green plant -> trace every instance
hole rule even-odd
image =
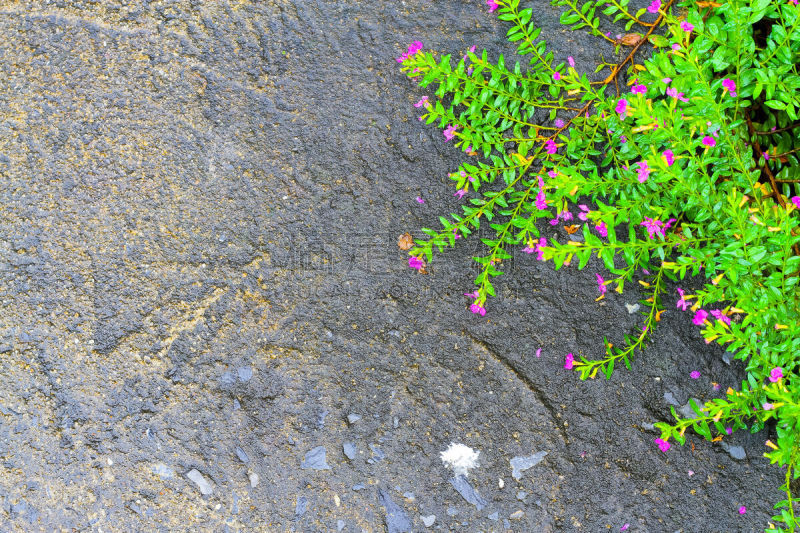
[[[695,408],[696,418],[657,424],[663,434],[656,441],[665,452],[671,439],[683,443],[687,427],[710,440],[719,440],[737,428],[761,429],[770,419],[776,423],[777,443],[767,442],[769,461],[786,467],[785,499],[777,503],[774,522],[790,532],[799,525],[790,484],[800,476],[800,335],[800,215],[798,60],[800,56],[800,9],[796,1],[747,0],[684,2],[654,0],[650,7],[631,14],[624,0],[553,0],[565,9],[561,23],[586,29],[628,52],[620,62],[600,64],[609,74],[597,82],[577,71],[573,61],[556,64],[528,10],[520,8],[518,0],[488,0],[490,8],[511,25],[506,37],[529,63],[507,65],[502,55],[495,61],[473,49],[454,65],[450,55],[437,58],[416,42],[400,59],[403,71],[423,87],[435,87],[435,100],[424,98],[416,105],[426,110],[422,118],[445,129],[445,137],[475,158],[451,174],[459,197],[471,195],[461,212],[440,218],[441,230],[423,229],[428,238],[416,240],[408,264],[421,270],[433,255],[488,223],[494,235],[481,239],[487,251],[474,259],[480,264],[471,311],[482,315],[510,246],[519,246],[560,268],[576,259],[581,269],[596,255],[612,275],[608,281],[596,273],[601,299],[610,285],[621,293],[626,283],[638,281],[646,291],[643,327],[616,346],[605,339],[605,355],[597,360],[567,358],[565,367],[577,370],[582,379],[611,374],[620,363],[629,367],[632,354],[643,347],[664,312],[667,282],[702,275],[706,284],[692,296],[679,289],[678,309],[690,309],[707,342],[717,342],[747,363],[747,377],[739,390]],[[599,12],[642,30],[617,39],[600,31]],[[536,224],[542,219],[563,228],[563,239],[546,241]],[[651,57],[640,62],[637,55],[647,42],[655,48]]]

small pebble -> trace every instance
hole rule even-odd
[[[525,515],[525,514],[522,510],[518,510],[510,515],[508,519],[514,520],[518,520],[522,519]]]
[[[499,519],[499,513],[496,511],[487,516],[488,519],[494,521],[498,521]]]
[[[421,519],[425,527],[431,527],[435,522],[436,516],[434,515],[430,515],[426,516],[421,516]]]
[[[344,442],[342,446],[343,448],[343,452],[347,458],[351,461],[355,459],[357,453],[355,445],[351,442]]]
[[[324,446],[318,446],[307,452],[301,464],[301,469],[330,470],[331,468],[326,462],[326,450]]]
[[[260,480],[258,475],[254,472],[250,471],[249,473],[248,471],[248,476],[251,488],[254,488],[258,486]]]
[[[449,506],[446,512],[447,512],[448,516],[449,516],[453,517],[457,515],[459,511],[458,508],[457,508],[453,506]]]
[[[235,452],[238,458],[244,463],[248,463],[249,461],[249,457],[243,449],[237,446],[235,449]]]
[[[518,491],[516,495],[516,498],[519,500],[525,502],[523,501],[527,498],[528,494],[526,491]]]
[[[357,414],[352,413],[347,415],[347,420],[350,425],[352,425],[361,420],[361,416]]]
[[[342,520],[337,520],[337,531],[342,531],[346,525],[346,523]]]
[[[191,469],[186,475],[186,477],[195,483],[198,487],[202,495],[209,495],[213,493],[213,489],[211,485],[197,469]]]

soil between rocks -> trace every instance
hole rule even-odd
[[[638,327],[623,304],[637,301],[633,292],[597,303],[593,270],[553,270],[523,253],[515,257],[483,319],[466,311],[474,241],[435,259],[427,277],[411,272],[396,244],[398,234],[436,224],[437,215],[458,209],[447,175],[463,157],[436,129],[419,124],[413,104],[423,93],[402,76],[394,59],[416,38],[429,49],[460,54],[472,44],[508,54],[503,27],[480,1],[330,2],[292,1],[78,1],[0,2],[0,298],[0,530],[5,531],[620,531],[686,532],[757,531],[766,527],[782,476],[761,457],[768,434],[737,434],[725,441],[744,448],[746,459],[737,461],[721,446],[690,436],[687,446],[659,453],[647,424],[669,418],[669,404],[714,397],[744,376],[741,364],[724,364],[721,350],[704,345],[687,315],[668,310],[647,352],[607,381],[582,382],[563,366],[564,354],[598,356],[604,336]],[[586,70],[613,51],[558,26],[559,11],[539,1],[535,15],[560,59],[572,54]],[[439,459],[452,441],[481,452],[464,485]],[[549,454],[515,480],[509,460],[543,451]]]

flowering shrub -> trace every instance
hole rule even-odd
[[[490,62],[487,52],[472,48],[454,64],[450,54],[438,58],[416,41],[400,59],[402,70],[422,87],[435,88],[435,97],[425,97],[415,105],[424,112],[420,119],[444,129],[444,138],[474,158],[451,173],[457,197],[466,201],[460,212],[440,219],[442,229],[422,229],[428,239],[418,239],[409,251],[411,267],[421,271],[434,255],[487,223],[495,234],[482,240],[486,253],[474,258],[480,266],[469,310],[482,316],[512,245],[560,268],[575,261],[582,270],[593,255],[603,261],[609,280],[597,273],[599,300],[612,288],[620,292],[636,280],[646,291],[642,326],[617,346],[605,340],[605,356],[595,360],[567,356],[564,367],[579,372],[582,379],[611,374],[620,362],[629,367],[632,354],[642,348],[668,306],[688,312],[706,341],[720,344],[747,363],[747,377],[741,387],[703,405],[692,404],[696,417],[661,424],[657,446],[666,453],[672,440],[683,444],[687,428],[715,442],[744,427],[757,432],[769,421],[776,423],[776,442],[767,441],[765,456],[786,469],[785,498],[776,504],[775,523],[793,532],[798,524],[790,484],[800,476],[800,298],[797,287],[800,276],[800,143],[799,98],[800,10],[796,0],[654,1],[647,7],[631,14],[626,0],[553,0],[565,9],[560,22],[575,28],[584,28],[628,52],[619,63],[599,66],[610,70],[604,79],[592,82],[570,59],[556,64],[528,10],[520,8],[518,0],[488,0],[488,9],[510,25],[507,37],[529,64],[507,65],[502,55]],[[642,31],[615,38],[599,30],[601,14]],[[691,294],[680,287],[673,297],[666,281],[681,281],[688,275],[705,279],[703,287]],[[540,221],[553,226],[561,238],[548,240],[540,234]],[[643,60],[636,56],[645,42],[655,47],[651,58]]]

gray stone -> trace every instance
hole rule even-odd
[[[436,517],[435,515],[430,515],[426,516],[421,516],[421,519],[425,527],[431,527],[435,523]]]
[[[362,418],[360,415],[352,413],[351,413],[347,415],[347,418],[348,424],[352,425],[361,420]]]
[[[308,501],[305,496],[299,496],[296,502],[295,513],[295,518],[299,518],[303,516],[307,509]]]
[[[747,457],[745,450],[742,446],[736,445],[731,445],[723,440],[721,443],[722,448],[735,460],[742,461],[746,459]]]
[[[252,368],[248,366],[249,367],[241,367],[237,369],[238,379],[242,382],[246,382],[250,380],[253,376],[253,372]]]
[[[162,479],[167,479],[173,477],[174,474],[174,470],[162,463],[158,463],[152,467],[152,472],[157,475]]]
[[[668,391],[663,393],[665,394],[663,395],[664,399],[669,405],[678,406],[681,404],[676,400],[674,396],[671,392]]]
[[[242,448],[237,446],[235,449],[235,452],[238,458],[244,463],[248,463],[249,461],[249,457],[246,453]]]
[[[358,483],[358,484],[353,485],[352,490],[355,491],[359,491],[364,489],[365,487],[366,486],[362,483]]]
[[[415,494],[412,492],[408,491],[403,493],[404,498],[405,498],[411,501],[415,501]]]
[[[678,411],[682,416],[683,418],[692,419],[697,417],[697,415],[691,406],[691,400],[694,400],[695,404],[701,407],[702,403],[700,399],[695,398],[691,398],[687,403],[679,408]]]
[[[375,462],[379,462],[385,458],[385,454],[381,449],[376,446],[372,444],[368,444],[372,452],[372,456],[371,457]]]
[[[209,495],[213,493],[213,489],[212,486],[199,471],[195,469],[191,469],[185,476],[197,485],[202,495]]]
[[[499,513],[496,511],[487,516],[488,519],[494,521],[498,521],[499,519]]]
[[[220,385],[224,388],[228,388],[232,386],[236,383],[236,378],[232,372],[228,371],[219,377]]]
[[[412,525],[402,508],[395,503],[391,498],[388,492],[379,489],[378,499],[380,504],[385,508],[385,523],[389,533],[404,533],[412,531]]]
[[[510,464],[512,469],[512,477],[519,481],[522,476],[522,472],[532,467],[541,462],[548,453],[545,450],[540,452],[537,452],[529,456],[521,456],[515,457],[510,460]]]
[[[467,478],[461,475],[459,475],[449,480],[450,483],[467,502],[475,506],[478,510],[482,510],[488,503],[485,499],[483,499],[477,491],[472,487]]]
[[[258,485],[260,481],[258,474],[252,471],[248,471],[248,477],[250,484],[251,488],[256,488]]]
[[[344,442],[342,446],[343,452],[348,459],[352,461],[356,458],[357,452],[355,445],[351,442],[347,441],[349,442]]]
[[[337,531],[339,532],[343,530],[346,525],[346,523],[342,520],[337,520]]]
[[[524,502],[528,495],[529,494],[525,491],[521,491],[523,490],[517,492],[516,497],[519,500]]]
[[[459,511],[457,507],[453,506],[449,506],[446,512],[448,516],[454,517],[458,515]]]
[[[518,510],[510,515],[509,514],[509,519],[514,520],[521,520],[525,515],[524,511],[520,510]]]
[[[306,453],[304,459],[301,463],[301,468],[305,469],[324,470],[330,470],[331,468],[326,462],[326,451],[324,446],[318,446]]]

